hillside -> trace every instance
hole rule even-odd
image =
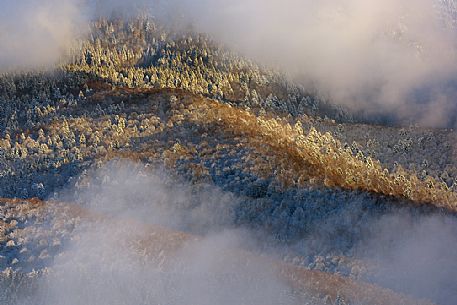
[[[389,277],[404,279],[386,266],[383,257],[370,257],[370,252],[397,251],[397,245],[413,243],[412,252],[425,250],[410,241],[426,228],[428,242],[436,236],[451,236],[451,240],[440,239],[432,256],[438,260],[426,266],[433,270],[447,264],[451,271],[457,267],[451,259],[455,253],[455,214],[457,210],[457,165],[454,130],[377,125],[319,97],[318,92],[308,92],[284,75],[243,58],[202,35],[173,32],[147,18],[102,20],[92,24],[90,38],[72,51],[70,63],[62,64],[57,71],[4,74],[0,78],[0,195],[0,202],[0,264],[2,304],[36,304],[49,302],[48,295],[35,296],[43,289],[40,283],[55,283],[68,266],[67,258],[81,260],[81,270],[85,269],[86,252],[79,250],[79,241],[93,241],[85,250],[120,251],[121,258],[112,264],[129,275],[116,274],[113,286],[128,283],[130,278],[145,276],[145,280],[131,279],[138,286],[137,303],[146,290],[140,282],[153,281],[157,271],[171,282],[157,282],[168,290],[176,280],[176,275],[204,277],[202,284],[223,291],[224,283],[236,290],[244,291],[229,278],[240,276],[242,284],[253,281],[243,269],[246,260],[255,266],[254,280],[271,279],[262,271],[271,268],[287,280],[280,290],[291,294],[291,304],[453,304],[455,284],[449,283],[437,291],[431,283],[406,276],[407,283],[400,285]],[[255,237],[224,248],[234,252],[235,260],[222,256],[213,265],[227,265],[213,277],[181,271],[181,265],[192,265],[193,261],[175,262],[167,251],[179,252],[187,240],[196,241],[198,247],[215,241],[207,237],[225,230],[246,230]],[[148,275],[128,271],[124,266],[137,270],[136,259],[155,271]],[[106,260],[88,256],[86,260],[95,266],[104,266]],[[418,266],[393,258],[392,265],[404,263],[408,272]],[[84,271],[80,278],[68,279],[68,284],[84,282]],[[249,294],[251,304],[265,300]],[[119,246],[116,241],[132,241],[135,245]],[[425,275],[429,270],[418,270],[407,275]],[[278,292],[277,303],[290,299]],[[436,277],[444,281],[452,277],[452,273]],[[149,242],[144,236],[161,236]],[[94,285],[103,285],[103,279],[95,279]],[[70,267],[70,273],[77,273],[78,268]],[[439,225],[426,226],[435,220]]]

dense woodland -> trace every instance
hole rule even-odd
[[[104,182],[90,180],[91,169],[121,159],[140,161],[145,167],[163,170],[171,176],[169,188],[190,186],[192,190],[215,186],[222,192],[228,193],[231,204],[220,208],[221,218],[213,221],[222,225],[244,226],[267,232],[274,243],[293,243],[311,236],[328,240],[326,244],[310,242],[307,248],[282,253],[282,260],[308,269],[335,273],[355,279],[373,280],[369,265],[350,256],[362,233],[372,233],[371,223],[380,215],[402,212],[418,215],[441,212],[454,214],[457,210],[457,175],[456,134],[451,130],[437,130],[414,127],[393,127],[363,124],[346,109],[331,104],[314,91],[293,83],[285,75],[246,59],[216,43],[204,35],[171,31],[148,18],[139,18],[126,21],[120,19],[100,20],[92,24],[90,38],[79,43],[56,70],[3,74],[0,80],[0,197],[21,198],[60,199],[62,187],[73,191],[66,199],[75,201],[88,185]],[[10,280],[27,274],[25,281],[35,277],[49,265],[69,238],[78,220],[57,217],[56,209],[68,216],[65,206],[51,207],[48,214],[27,201],[0,200],[0,210],[6,214],[0,221],[0,243],[8,255],[0,254],[0,269]],[[178,201],[176,209],[192,207],[198,209],[201,199],[192,197],[190,205]],[[17,201],[25,211],[16,218],[14,211]],[[58,228],[48,231],[41,224],[49,221]],[[40,271],[32,270],[38,261]]]

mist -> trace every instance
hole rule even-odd
[[[36,69],[48,69],[57,63],[64,60],[69,54],[69,50],[74,47],[77,39],[83,37],[88,31],[88,21],[85,16],[86,10],[80,5],[78,0],[2,0],[0,7],[0,72]]]
[[[455,280],[457,276],[457,222],[455,217],[439,215],[425,215],[419,216],[408,213],[400,213],[395,215],[388,215],[381,217],[378,221],[373,221],[371,233],[362,239],[357,250],[359,256],[369,260],[376,266],[371,275],[371,280],[384,286],[420,298],[430,299],[439,304],[448,305],[457,304],[457,284]]]
[[[54,270],[38,292],[33,304],[38,300],[47,305],[77,305],[94,304],[98,305],[141,304],[205,305],[262,304],[300,304],[285,297],[290,290],[270,269],[268,265],[260,263],[243,264],[243,260],[236,258],[234,251],[244,239],[243,235],[235,231],[231,231],[207,236],[199,240],[189,242],[175,251],[167,251],[167,242],[173,243],[173,240],[164,240],[162,244],[152,244],[154,256],[143,256],[140,249],[136,249],[131,245],[140,238],[141,227],[137,228],[131,226],[122,228],[118,225],[98,224],[80,234],[78,241],[74,242],[65,254],[55,261]]]
[[[401,1],[347,0],[301,1],[297,0],[275,1],[244,0],[226,1],[178,1],[171,1],[199,31],[205,32],[260,62],[279,67],[297,81],[334,103],[338,103],[368,114],[391,114],[399,119],[410,120],[430,126],[445,126],[449,124],[455,111],[456,54],[457,33],[452,25],[455,11],[448,12],[449,6],[434,0],[405,0]]]
[[[105,13],[110,5],[131,12],[133,7],[148,6],[155,18],[186,30],[191,25],[196,31],[208,34],[215,40],[268,67],[274,67],[282,71],[291,79],[323,98],[369,116],[386,115],[399,122],[417,123],[424,126],[439,127],[448,127],[456,124],[457,34],[455,24],[457,12],[453,1],[429,0],[378,1],[372,0],[326,0],[322,1],[304,0],[243,0],[225,1],[203,0],[137,1],[129,9],[115,1],[102,1]]]
[[[454,124],[456,107],[457,39],[455,24],[456,12],[452,1],[430,0],[377,1],[373,0],[328,0],[320,1],[304,0],[266,1],[252,0],[217,1],[213,0],[137,0],[133,1],[103,0],[46,0],[42,1],[30,0],[21,1],[5,0],[0,15],[0,70],[41,66],[55,63],[75,39],[84,35],[89,21],[99,16],[109,16],[115,11],[129,15],[148,12],[159,20],[186,29],[191,25],[196,31],[209,34],[212,38],[264,65],[279,68],[291,78],[333,103],[345,105],[356,111],[371,115],[388,114],[400,120],[411,121],[424,125],[442,127]]]
[[[116,160],[109,163],[98,169],[93,169],[80,178],[76,184],[60,192],[55,199],[78,203],[97,213],[121,217],[133,218],[145,224],[152,224],[165,226],[173,229],[197,233],[214,232],[219,228],[227,228],[234,223],[235,211],[238,199],[233,195],[208,184],[201,185],[196,188],[160,169],[153,169],[141,163],[136,163],[126,160]]]
[[[267,230],[260,235],[257,228],[236,225],[237,197],[210,185],[191,185],[162,170],[124,160],[117,160],[87,172],[54,199],[70,200],[90,213],[79,221],[71,240],[54,260],[49,273],[39,284],[38,290],[31,299],[17,305],[148,304],[232,305],[237,304],[316,304],[307,295],[297,294],[277,271],[270,260],[261,257],[278,258],[289,250],[306,252],[316,247],[316,243],[327,244],[326,235],[303,236],[299,247],[289,242],[264,245],[271,242]],[[457,222],[454,216],[415,213],[412,209],[366,217],[365,230],[354,240],[354,248],[349,251],[350,259],[366,261],[371,267],[363,279],[416,298],[429,299],[440,305],[454,305],[457,300],[455,276],[457,276]],[[322,219],[326,231],[341,230],[346,219]],[[346,213],[361,213],[349,204]],[[335,255],[331,253],[307,253],[314,255]],[[315,231],[321,229],[316,223]]]
[[[52,270],[40,284],[38,290],[31,299],[20,304],[73,305],[95,304],[100,305],[141,304],[204,305],[262,304],[269,305],[282,305],[303,304],[293,297],[291,288],[275,272],[271,265],[262,261],[246,260],[242,253],[245,244],[253,243],[249,231],[234,228],[233,207],[237,199],[212,186],[191,187],[163,171],[127,161],[115,161],[87,173],[77,184],[60,193],[58,198],[67,200],[72,197],[96,218],[82,220],[74,232],[72,239],[52,265]]]

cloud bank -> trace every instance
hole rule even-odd
[[[455,278],[457,274],[457,224],[455,216],[422,213],[417,210],[395,209],[389,212],[382,209],[375,215],[364,217],[364,225],[355,220],[366,207],[348,204],[344,210],[339,210],[338,216],[332,215],[322,218],[322,223],[314,223],[312,230],[338,233],[341,240],[311,231],[295,245],[288,242],[271,242],[277,232],[266,228],[237,226],[236,217],[239,207],[236,196],[211,185],[192,185],[177,181],[170,175],[145,165],[122,160],[108,162],[100,169],[90,170],[60,197],[77,201],[91,217],[81,217],[69,241],[65,242],[63,250],[54,260],[47,276],[41,279],[36,290],[13,305],[113,305],[148,304],[197,305],[322,304],[304,291],[295,293],[271,262],[267,257],[282,257],[282,253],[307,260],[316,266],[321,262],[347,255],[349,260],[368,263],[368,273],[362,272],[373,282],[413,297],[429,299],[439,305],[454,305],[457,301]],[[338,247],[345,248],[345,226],[350,226],[361,234],[349,236],[354,247],[346,252],[339,252]],[[267,214],[271,221],[288,221],[275,214]],[[359,264],[349,264],[345,267],[359,269]],[[312,250],[325,248],[331,242],[333,247],[327,250]]]
[[[457,284],[455,280],[457,273],[457,263],[455,259],[457,252],[457,222],[455,216],[431,215],[414,216],[407,213],[396,213],[398,214],[382,216],[378,221],[373,221],[371,233],[362,240],[357,251],[360,256],[375,263],[377,267],[372,274],[372,279],[383,286],[412,295],[418,298],[430,299],[438,304],[447,305],[457,304]]]
[[[251,243],[250,234],[243,230],[233,229],[233,206],[236,201],[232,196],[212,186],[203,186],[197,189],[187,184],[181,184],[163,172],[151,170],[143,165],[122,160],[109,163],[100,169],[90,172],[82,187],[67,190],[67,196],[72,196],[95,215],[102,215],[103,219],[80,223],[65,250],[55,261],[47,278],[41,282],[33,298],[15,305],[120,305],[143,304],[198,305],[232,305],[236,304],[257,305],[297,305],[303,303],[292,295],[292,290],[268,262],[250,260],[248,264],[240,253],[247,242]],[[198,234],[181,236],[174,228]],[[165,232],[157,231],[150,228],[161,228]]]
[[[25,0],[21,1],[11,0],[3,0],[0,5],[0,72],[7,71],[48,67],[58,62],[66,55],[77,38],[86,33],[87,26],[86,11],[77,0]]]
[[[101,168],[89,173],[79,188],[71,188],[69,192],[77,201],[88,209],[106,217],[114,216],[115,222],[102,222],[83,226],[68,248],[66,253],[55,262],[55,273],[42,289],[44,304],[80,305],[89,303],[98,305],[111,304],[215,304],[219,305],[240,304],[296,304],[298,300],[287,296],[290,290],[281,277],[267,264],[260,259],[247,265],[235,253],[248,249],[274,256],[287,248],[287,244],[265,247],[257,232],[248,228],[240,229],[236,223],[238,200],[234,195],[209,185],[197,188],[186,183],[181,183],[165,173],[137,163],[120,160],[111,162]],[[370,229],[361,233],[352,250],[353,258],[365,261],[374,266],[368,274],[370,281],[417,298],[430,299],[442,305],[456,304],[457,246],[457,222],[455,217],[435,214],[421,214],[408,210],[396,210],[367,218]],[[143,225],[150,225],[190,232],[199,236],[199,240],[191,240],[174,251],[169,250],[167,243],[174,244],[173,239],[163,239],[163,243],[151,244],[157,253],[148,259],[141,256],[144,251],[132,249],[132,245],[146,235]],[[339,217],[323,219],[321,225],[317,224],[315,230],[339,230],[353,214],[357,215],[361,212],[349,205]],[[321,235],[314,237],[305,235],[301,246],[305,252],[316,247],[316,243],[325,245],[332,241],[334,248],[339,244]],[[128,225],[118,225],[125,221]]]
[[[449,111],[454,111],[456,95],[454,81],[457,75],[456,54],[457,37],[455,29],[446,22],[454,17],[449,11],[449,6],[434,0],[377,1],[373,0],[328,0],[318,1],[306,0],[264,1],[254,0],[210,1],[206,0],[186,1],[175,0],[174,6],[182,9],[181,17],[189,18],[199,31],[205,32],[254,58],[263,62],[279,66],[301,82],[316,89],[333,102],[337,102],[368,113],[382,111],[396,114],[400,117],[413,117],[428,125],[447,125]]]
[[[377,1],[373,0],[283,0],[234,0],[230,1],[214,0],[137,0],[131,1],[107,0],[26,0],[22,1],[4,0],[0,14],[0,70],[41,66],[55,63],[77,36],[84,35],[89,20],[97,16],[108,16],[115,10],[130,14],[147,10],[159,19],[186,27],[190,24],[196,29],[264,64],[279,67],[308,88],[314,89],[333,102],[352,107],[356,111],[372,114],[391,114],[399,119],[411,119],[424,125],[441,126],[453,125],[456,107],[457,53],[457,34],[454,25],[457,18],[454,1],[430,0]]]

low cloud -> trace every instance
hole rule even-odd
[[[0,6],[0,72],[43,68],[47,68],[57,63],[67,56],[70,48],[74,45],[77,38],[85,34],[88,25],[84,15],[85,11],[78,0],[24,0],[20,1],[12,0],[3,0]]]
[[[67,190],[65,197],[72,196],[93,214],[103,216],[97,221],[82,221],[73,235],[72,240],[61,255],[56,258],[49,275],[39,283],[39,287],[30,304],[63,305],[84,305],[88,304],[105,305],[154,304],[189,305],[228,305],[239,304],[254,305],[301,304],[292,295],[291,289],[273,270],[269,264],[262,260],[246,262],[241,250],[250,240],[250,234],[246,231],[233,228],[232,208],[235,202],[233,197],[211,186],[196,189],[181,183],[161,171],[154,171],[140,164],[121,161],[111,163],[92,173],[77,187]],[[183,229],[188,233],[179,233],[175,228]]]
[[[72,239],[55,259],[48,276],[41,279],[37,293],[30,300],[19,305],[148,304],[196,305],[269,304],[302,304],[307,301],[313,304],[314,300],[307,300],[295,294],[269,261],[246,253],[251,250],[276,258],[289,251],[330,259],[335,255],[349,255],[348,261],[367,263],[369,273],[365,275],[370,281],[417,298],[429,299],[441,305],[453,305],[457,302],[455,278],[457,274],[457,224],[455,217],[438,214],[421,214],[416,210],[393,209],[394,213],[382,212],[365,216],[363,225],[356,220],[365,206],[354,207],[350,204],[337,215],[322,219],[298,244],[289,246],[284,243],[271,243],[274,232],[266,232],[259,228],[254,231],[236,226],[236,211],[240,208],[236,197],[213,186],[197,186],[182,182],[162,171],[127,161],[114,161],[85,175],[72,187],[60,194],[61,198],[75,201],[96,217],[96,221],[83,218],[72,235]],[[345,247],[346,226],[356,227],[360,234],[351,236],[352,250]],[[340,239],[317,233],[312,230],[339,233]],[[314,249],[326,249],[330,242],[331,248],[313,253]]]
[[[454,84],[457,74],[456,58],[457,33],[451,23],[457,15],[450,4],[434,0],[379,1],[369,0],[334,0],[314,1],[310,0],[262,1],[257,0],[213,1],[204,0],[190,1],[172,1],[175,7],[182,9],[181,16],[186,16],[199,31],[205,32],[261,62],[278,66],[305,85],[315,89],[334,103],[339,103],[369,114],[390,114],[400,119],[410,119],[427,125],[446,126],[452,119],[448,112],[454,112],[456,93]]]
[[[434,126],[448,126],[454,124],[456,108],[457,52],[457,33],[454,26],[457,16],[454,1],[428,0],[381,1],[369,0],[325,0],[321,1],[303,0],[267,1],[253,0],[172,0],[168,1],[150,0],[121,1],[113,0],[26,0],[22,1],[4,0],[0,14],[0,70],[41,66],[55,63],[74,40],[84,34],[88,21],[97,16],[108,16],[114,11],[130,14],[149,12],[158,19],[175,25],[180,23],[185,29],[190,23],[197,31],[210,34],[212,38],[268,66],[278,67],[309,89],[313,89],[334,103],[339,103],[366,114],[386,114],[398,119]]]
[[[383,286],[421,298],[431,299],[438,304],[447,305],[457,304],[457,285],[455,281],[457,274],[457,263],[455,259],[457,255],[457,222],[454,216],[430,215],[414,216],[408,213],[399,213],[395,215],[387,215],[382,217],[377,221],[373,221],[371,233],[366,236],[359,245],[358,252],[360,256],[374,263],[376,267],[371,274],[371,279]]]

